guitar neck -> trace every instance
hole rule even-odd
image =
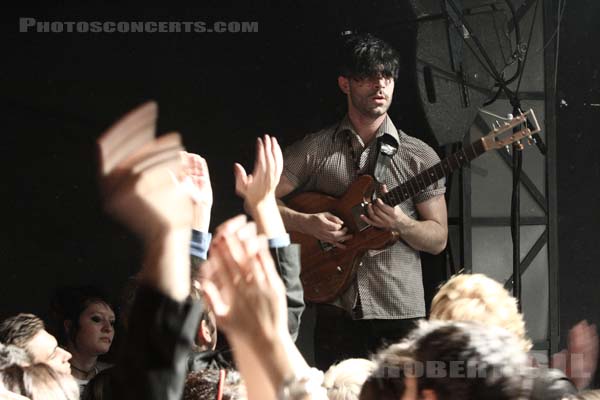
[[[477,157],[486,152],[484,145],[483,140],[479,140],[451,155],[443,160],[439,163],[422,172],[388,192],[380,196],[381,200],[388,205],[393,206],[399,204],[423,191],[429,186],[441,179],[449,175],[454,171],[461,168]]]

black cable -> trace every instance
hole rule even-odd
[[[515,32],[516,47],[517,59],[517,70],[512,77],[505,81],[505,86],[515,81],[517,77],[521,75],[522,71],[522,64],[521,59],[519,55],[520,51],[521,35],[519,22],[517,20],[517,16],[516,11],[513,4],[512,4],[511,0],[505,0],[506,3],[511,13]]]
[[[523,69],[519,77],[519,79],[516,90],[515,91],[515,96],[519,96],[518,95],[522,81],[527,60],[530,49],[530,46],[532,38],[534,26],[536,25],[538,7],[539,5],[539,0],[536,0],[535,8],[532,21],[528,40],[527,44],[527,48],[524,56],[523,63]]]

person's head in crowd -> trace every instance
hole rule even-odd
[[[346,37],[340,51],[339,58],[338,84],[343,93],[348,97],[349,114],[358,113],[364,117],[373,118],[378,118],[386,113],[391,104],[394,87],[394,81],[398,78],[399,68],[399,57],[397,52],[386,42],[369,34],[353,34]]]
[[[32,314],[26,314],[22,313],[4,320],[0,325],[0,342],[6,345],[13,345],[25,350],[33,363],[43,363],[47,364],[59,372],[69,374],[71,354],[67,351],[58,346],[57,339],[46,331],[43,321],[39,318]]]
[[[85,286],[81,287],[70,287],[59,290],[53,302],[53,310],[61,332],[61,339],[73,356],[71,363],[73,375],[80,379],[89,379],[93,372],[98,373],[97,357],[109,351],[114,338],[115,313],[103,292],[92,286]]]
[[[17,365],[24,366],[31,365],[31,358],[27,352],[23,349],[13,345],[4,345],[0,342],[0,370],[1,370],[11,365]]]
[[[517,301],[500,283],[482,274],[461,274],[453,277],[441,287],[432,302],[430,316],[430,320],[474,321],[503,328],[513,333],[520,339],[523,349],[527,352],[533,346],[526,333],[523,315],[518,311]]]
[[[217,334],[216,319],[214,314],[210,308],[205,307],[201,315],[200,321],[197,332],[194,345],[192,349],[195,352],[201,352],[215,349],[217,344]],[[199,282],[193,275],[192,277],[191,284],[190,296],[193,300],[202,301],[202,295]]]
[[[41,363],[28,366],[13,365],[3,369],[0,375],[0,386],[9,391],[26,397],[32,400],[79,400],[79,389],[74,379],[70,374],[60,373],[48,365]]]
[[[435,399],[439,400],[454,399],[490,399],[503,400],[527,398],[531,391],[533,374],[527,363],[527,354],[523,351],[521,342],[515,335],[501,328],[466,322],[430,322],[424,321],[411,333],[406,341],[389,347],[376,356],[378,367],[365,383],[361,395],[361,400],[379,399]]]
[[[329,400],[358,400],[362,385],[374,370],[376,365],[373,361],[365,359],[348,359],[332,366],[325,372],[323,385],[327,390]]]
[[[579,393],[564,397],[565,400],[600,400],[600,390],[587,390],[585,391],[579,392]]]
[[[190,373],[186,378],[183,396],[183,400],[213,399],[217,399],[217,394],[220,390],[222,394],[221,400],[242,400],[246,398],[245,388],[238,372],[231,370],[206,369]]]

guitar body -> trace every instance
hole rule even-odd
[[[355,180],[344,195],[338,198],[313,192],[302,193],[293,197],[287,204],[291,208],[297,211],[308,213],[330,212],[343,220],[353,238],[344,243],[346,249],[327,246],[314,237],[296,232],[290,232],[292,242],[301,244],[301,279],[304,289],[304,296],[307,301],[318,303],[329,302],[333,300],[346,290],[352,282],[361,263],[362,256],[370,249],[381,249],[393,243],[397,238],[394,233],[369,226],[361,232],[357,222],[357,206],[364,202],[369,201],[374,190],[374,179],[367,175],[363,175]]]
[[[292,241],[301,244],[301,279],[304,289],[304,296],[307,301],[319,303],[332,301],[345,291],[355,278],[357,269],[361,266],[361,260],[367,251],[385,248],[395,242],[399,234],[369,226],[359,216],[364,213],[363,204],[371,202],[375,188],[373,177],[364,174],[354,181],[344,195],[339,198],[311,192],[303,193],[293,197],[288,203],[289,207],[298,211],[311,214],[323,212],[330,212],[343,220],[353,238],[345,243],[346,249],[340,249],[324,243],[311,236],[290,231]],[[504,148],[541,131],[533,109],[497,124],[488,134],[434,165],[412,177],[387,193],[380,194],[379,198],[386,204],[393,207],[415,196],[436,182],[489,150]]]

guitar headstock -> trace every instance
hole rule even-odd
[[[494,125],[494,129],[481,139],[486,152],[493,149],[500,149],[526,138],[530,139],[532,135],[541,131],[541,130],[533,109],[532,109],[511,118],[503,118],[501,122],[497,121]],[[512,131],[518,127],[522,128],[517,131]]]

